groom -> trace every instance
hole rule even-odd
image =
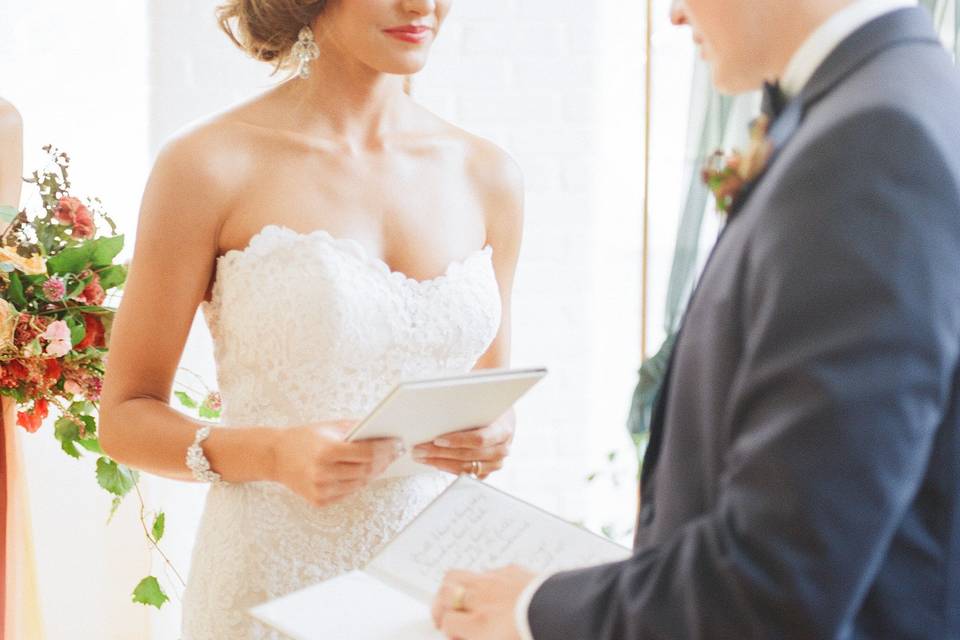
[[[832,638],[960,638],[960,79],[926,15],[907,0],[674,0],[674,23],[690,25],[722,91],[741,92],[779,78],[779,86],[767,86],[770,152],[762,172],[735,196],[726,226],[691,302],[655,415],[642,478],[642,502],[634,557],[624,562],[536,578],[517,566],[481,575],[451,571],[435,601],[434,618],[448,636],[468,640],[504,639],[573,640]]]

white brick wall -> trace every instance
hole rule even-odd
[[[413,94],[439,114],[505,147],[520,163],[527,177],[527,222],[515,293],[514,362],[518,365],[547,364],[552,374],[521,406],[519,431],[513,458],[494,483],[547,508],[595,527],[611,522],[622,529],[631,524],[634,510],[633,463],[623,427],[639,355],[643,70],[643,4],[632,0],[458,0],[427,69],[415,79]],[[89,187],[105,197],[132,236],[138,197],[150,163],[163,140],[186,123],[227,106],[271,85],[268,66],[245,59],[217,29],[212,15],[216,0],[110,1],[81,11],[65,0],[0,0],[0,24],[14,24],[19,36],[0,45],[0,91],[30,108],[39,124],[28,141],[55,140],[70,148],[90,173]],[[689,55],[675,35],[659,35],[658,46],[670,54],[658,68],[658,85],[665,87],[655,115],[656,144],[654,249],[663,257],[671,240],[681,177],[676,157],[682,150]],[[141,620],[143,610],[123,603],[128,586],[111,573],[93,603],[86,578],[54,568],[52,558],[46,572],[68,587],[49,586],[45,596],[50,610],[61,610],[80,588],[86,595],[63,625],[102,630],[107,619],[113,631],[80,636],[54,630],[49,638],[146,637],[143,631],[116,631],[119,612]],[[149,502],[168,511],[167,549],[181,570],[186,570],[196,520],[202,506],[202,488],[155,479],[149,483]],[[50,101],[45,87],[26,69],[38,60],[67,64],[68,107]],[[214,378],[208,335],[198,322],[183,363],[212,382]],[[160,615],[150,614],[154,638],[177,638],[179,610],[175,599]],[[620,451],[619,489],[606,479],[591,487],[584,479],[589,473],[606,467],[610,450]],[[64,526],[54,514],[38,523],[41,555]],[[47,478],[36,483],[44,505],[58,505]],[[662,300],[663,260],[659,258],[652,299]],[[87,544],[102,534],[96,517],[84,539]],[[146,561],[145,549],[134,549],[126,557],[133,563]],[[44,473],[64,465],[37,459]],[[7,90],[8,78],[22,85],[21,95]],[[67,42],[69,57],[55,47]]]

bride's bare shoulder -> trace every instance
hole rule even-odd
[[[256,166],[257,133],[255,129],[245,125],[242,116],[244,105],[222,112],[190,124],[174,134],[165,143],[157,155],[156,169],[172,169],[179,172],[187,172],[202,178],[211,187],[228,187],[232,184],[240,184],[251,175]]]
[[[140,216],[141,226],[158,234],[169,228],[178,228],[184,219],[189,219],[193,230],[190,236],[206,246],[217,240],[220,229],[232,211],[256,182],[258,163],[256,131],[243,125],[241,106],[192,123],[174,134],[163,144],[156,157],[144,195]]]
[[[494,201],[495,207],[510,202],[519,202],[522,198],[524,184],[522,172],[518,164],[508,152],[494,142],[465,130],[430,113],[440,138],[461,157],[468,178],[478,190]]]

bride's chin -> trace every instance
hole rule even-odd
[[[413,75],[421,71],[425,66],[429,57],[427,53],[411,52],[404,56],[393,56],[389,59],[380,60],[378,64],[372,65],[376,70],[386,74],[399,75],[406,76]]]

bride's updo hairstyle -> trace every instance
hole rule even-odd
[[[327,0],[228,0],[217,7],[216,14],[220,27],[238,47],[255,59],[273,63],[278,70],[289,65],[292,46],[297,42],[300,30],[307,25],[312,25],[327,5]]]

